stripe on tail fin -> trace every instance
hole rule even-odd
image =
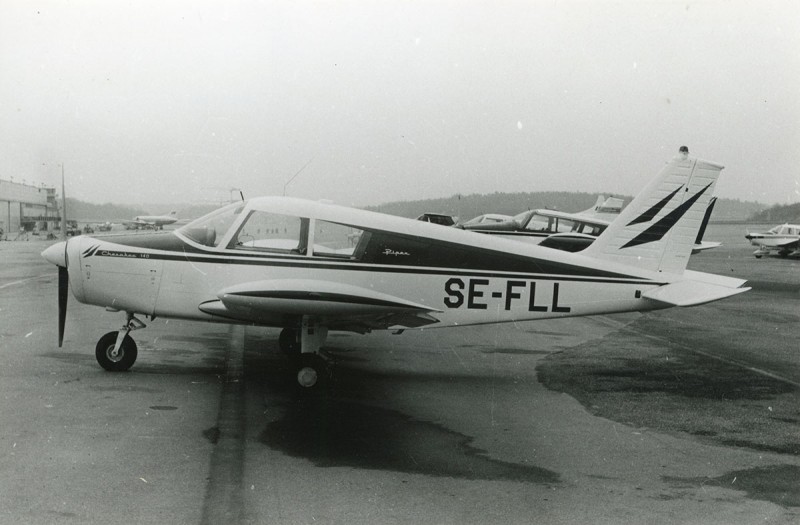
[[[706,228],[710,220],[710,218],[717,200],[717,197],[712,197],[712,198],[706,210],[702,223],[695,240],[695,244],[697,245],[702,243]]]
[[[619,217],[582,253],[597,258],[627,264],[650,270],[680,274],[685,269],[710,202],[718,176],[723,166],[688,156],[688,150],[683,151],[669,163],[622,212]]]

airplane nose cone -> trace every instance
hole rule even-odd
[[[41,254],[43,258],[52,264],[62,267],[66,267],[66,242],[62,241],[51,246],[44,250]]]

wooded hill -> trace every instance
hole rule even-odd
[[[485,213],[498,213],[512,216],[530,209],[548,208],[566,212],[579,212],[594,206],[598,194],[581,192],[521,192],[517,193],[503,193],[459,195],[436,199],[391,202],[364,208],[374,211],[411,218],[415,218],[425,212],[443,213],[456,216],[465,221]],[[95,204],[68,198],[67,203],[69,217],[82,221],[102,222],[107,221],[116,222],[139,215],[166,214],[174,209],[181,220],[191,220],[218,208],[220,204],[163,204],[138,207],[115,204]],[[714,209],[711,221],[749,221],[800,222],[800,204],[769,208],[760,202],[720,199]],[[626,205],[632,200],[631,196],[614,195],[623,199]]]
[[[750,218],[754,221],[765,222],[800,224],[800,203],[794,203],[796,204],[782,205],[777,205],[755,214]]]

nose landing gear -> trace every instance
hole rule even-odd
[[[120,346],[116,349],[116,342],[119,332],[113,331],[107,333],[101,337],[96,346],[96,358],[101,367],[108,371],[117,372],[128,370],[134,363],[137,357],[138,352],[136,343],[129,335],[125,334]]]
[[[138,353],[137,345],[129,334],[133,330],[144,328],[146,326],[142,321],[135,317],[132,312],[128,312],[126,324],[117,331],[112,331],[107,333],[100,338],[96,346],[96,358],[101,367],[108,371],[117,372],[126,371],[133,365],[136,360]]]

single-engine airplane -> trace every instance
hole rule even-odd
[[[775,251],[782,257],[795,256],[800,255],[800,225],[786,223],[775,227],[766,232],[760,233],[749,233],[744,237],[759,248],[753,254],[756,258],[760,258],[764,255],[768,255],[771,251]]]
[[[164,226],[173,224],[179,221],[175,211],[171,211],[168,215],[144,215],[135,217],[133,220],[123,220],[122,222],[130,226],[128,229],[148,228],[156,230],[163,229]]]
[[[595,241],[581,253],[572,253],[414,220],[328,204],[284,197],[262,197],[229,205],[174,230],[144,235],[78,236],[45,249],[42,257],[59,267],[59,346],[63,343],[68,287],[78,301],[125,313],[125,325],[100,337],[94,352],[101,367],[114,372],[130,369],[137,357],[137,347],[129,332],[145,327],[139,316],[283,327],[278,345],[296,360],[297,382],[304,388],[318,387],[331,377],[321,350],[329,331],[369,332],[373,330],[446,327],[649,310],[702,304],[745,292],[744,280],[686,270],[687,261],[722,166],[683,154],[674,158]]]
[[[538,209],[530,210],[504,220],[491,222],[467,222],[460,226],[464,229],[490,235],[502,236],[515,240],[571,252],[577,252],[585,249],[602,233],[621,212],[622,200],[614,197],[607,199],[601,196],[594,207],[579,213],[570,213],[547,209]],[[692,254],[720,246],[721,243],[702,240],[717,198],[712,197],[707,207],[692,250]],[[613,200],[615,207],[603,207],[603,204]]]

